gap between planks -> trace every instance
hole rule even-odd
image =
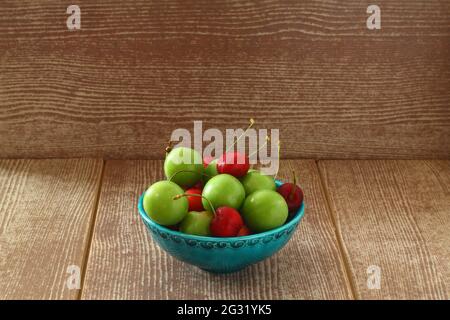
[[[91,250],[92,241],[95,227],[98,210],[99,202],[101,194],[106,165],[106,160],[103,159],[101,173],[99,179],[98,185],[97,192],[94,205],[94,210],[89,227],[88,242],[87,242],[82,264],[81,274],[80,287],[76,300],[81,300],[82,295],[83,291],[85,277],[89,258]]]
[[[323,176],[323,172],[320,170],[319,161],[321,160],[315,160],[315,164],[318,171],[322,192],[324,195],[326,202],[326,208],[329,214],[334,227],[339,252],[343,260],[346,276],[347,282],[349,283],[352,295],[354,300],[359,300],[356,288],[355,280],[352,278],[349,259],[349,255],[345,254],[345,249],[342,237],[341,238],[341,233],[338,227],[337,220],[333,213],[329,194],[325,184],[325,180]]]

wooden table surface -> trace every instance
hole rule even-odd
[[[214,275],[175,260],[157,247],[141,222],[136,207],[139,194],[151,183],[162,178],[162,160],[125,160],[107,161],[90,159],[66,160],[0,160],[0,299],[28,298],[33,299],[167,299],[174,298],[213,299],[417,299],[424,298],[449,299],[450,283],[450,161],[442,160],[284,160],[281,165],[280,178],[287,179],[292,167],[297,171],[307,204],[305,216],[290,242],[273,257],[234,274]],[[80,289],[67,287],[68,268],[73,265],[80,267]],[[368,286],[373,266],[380,268],[380,288]]]

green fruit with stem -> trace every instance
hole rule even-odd
[[[179,147],[171,150],[167,155],[164,164],[164,171],[167,178],[184,188],[190,187],[196,184],[201,178],[204,170],[202,157],[200,155],[196,150],[183,147]]]
[[[210,224],[215,215],[209,211],[199,211],[201,212],[193,211],[189,211],[181,223],[179,230],[184,233],[193,235],[204,236],[211,236],[210,228]]]
[[[235,209],[239,209],[243,202],[245,198],[245,189],[237,178],[227,174],[220,174],[211,178],[205,185],[203,189],[202,196],[208,199],[211,203],[214,208],[223,207],[221,206],[230,207]],[[202,202],[205,209],[211,208],[207,201],[203,198]]]
[[[288,207],[284,198],[280,194],[275,191],[269,190],[260,190],[252,193],[246,198],[243,205],[242,204],[241,213],[247,226],[254,232],[264,232],[278,227],[282,225],[286,222],[288,215]]]
[[[146,213],[152,220],[161,225],[168,226],[174,225],[182,221],[188,212],[188,200],[185,198],[179,201],[172,199],[177,195],[184,192],[182,188],[173,182],[169,181],[160,181],[151,185],[144,194],[143,201],[143,206]]]
[[[248,172],[244,177],[243,176],[240,180],[245,190],[247,196],[252,193],[259,190],[270,190],[275,191],[276,187],[274,179],[272,176],[262,174],[260,171],[253,170],[255,171]]]

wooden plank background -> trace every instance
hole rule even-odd
[[[0,160],[0,299],[76,299],[79,295],[79,290],[67,288],[67,281],[70,275],[66,269],[72,265],[78,266],[82,273],[88,246],[90,230],[93,223],[93,215],[96,208],[97,197],[103,164],[102,160]]]
[[[357,298],[368,299],[449,299],[450,281],[450,161],[325,161],[319,163],[330,205],[337,224],[338,235],[343,244],[344,252],[348,259]],[[370,266],[379,266],[381,283],[379,289],[368,289],[367,282],[369,277],[367,271]]]
[[[287,179],[293,168],[298,172],[306,195],[307,211],[298,229],[289,243],[279,253],[260,263],[233,274],[223,275],[214,275],[187,264],[177,261],[159,248],[152,240],[140,218],[136,208],[139,196],[148,185],[162,178],[162,161],[108,161],[106,165],[96,221],[82,294],[82,299],[349,299],[353,296],[337,241],[332,219],[327,207],[317,167],[314,161],[283,161],[280,178]]]
[[[221,1],[217,0],[157,1],[137,0],[75,1],[82,9],[82,31],[69,32],[65,25],[67,3],[55,0],[27,1],[10,0],[0,2],[0,157],[95,157],[112,159],[161,158],[168,138],[174,128],[192,128],[192,120],[203,120],[205,127],[231,128],[244,126],[249,117],[254,117],[262,127],[280,128],[283,142],[282,158],[450,158],[450,2],[435,0],[380,0],[376,2],[382,9],[382,30],[366,30],[367,6],[374,1],[362,0]]]

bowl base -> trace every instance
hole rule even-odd
[[[201,269],[203,271],[210,273],[219,275],[222,274],[229,274],[238,272],[246,268],[244,267],[236,269],[216,270],[212,270],[210,269],[198,268]]]

